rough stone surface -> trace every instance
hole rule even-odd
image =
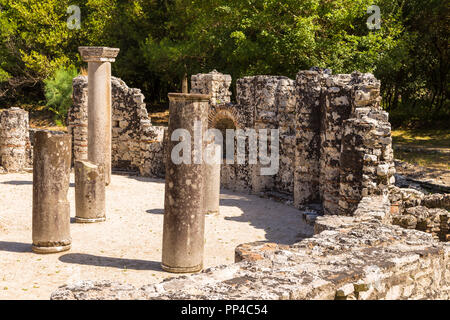
[[[87,161],[76,161],[74,166],[75,176],[75,191],[76,211],[75,222],[86,223],[106,221],[106,205],[105,200],[106,196],[105,187],[105,178],[103,168]]]
[[[219,105],[223,104],[230,103],[231,99],[231,92],[229,89],[232,79],[230,75],[225,75],[214,70],[207,74],[199,74],[191,76],[191,93],[206,94],[211,94],[211,99],[210,101],[211,105]]]
[[[308,71],[300,71],[295,81],[285,77],[269,76],[245,77],[237,80],[237,104],[223,104],[213,106],[210,115],[210,126],[221,130],[239,128],[248,136],[249,129],[279,129],[280,139],[279,154],[280,158],[278,174],[271,176],[260,176],[259,165],[250,164],[247,157],[244,164],[222,164],[221,182],[224,187],[239,191],[249,191],[255,193],[279,192],[290,198],[298,208],[313,202],[321,203],[325,214],[352,215],[363,196],[387,194],[389,186],[393,185],[395,173],[391,143],[391,129],[388,120],[388,114],[380,109],[380,83],[373,75],[357,73],[332,75],[330,70],[316,69]],[[194,89],[214,95],[220,95],[218,88],[229,86],[226,75],[214,73],[216,82],[222,79],[224,86],[212,85],[210,75],[197,75],[192,79]]]
[[[66,134],[54,135],[47,132],[39,132],[35,134],[34,153],[33,180],[33,204],[32,227],[33,251],[40,253],[47,253],[63,251],[69,249],[71,244],[70,229],[70,204],[67,198],[70,178],[71,146],[71,137]]]
[[[0,112],[0,166],[7,172],[19,172],[30,166],[30,157],[29,153],[30,149],[30,144],[28,128],[29,124],[29,119],[28,112],[19,108],[10,108]]]
[[[371,215],[355,217],[329,216],[319,217],[317,223],[326,227],[313,237],[289,246],[266,243],[252,243],[239,246],[236,250],[236,260],[240,262],[231,265],[212,268],[199,274],[169,279],[158,284],[147,285],[137,288],[119,283],[86,281],[61,287],[52,294],[51,299],[57,300],[84,299],[249,299],[253,300],[268,299],[357,299],[361,300],[382,299],[448,299],[450,294],[450,248],[448,244],[436,242],[430,234],[386,224]],[[367,198],[367,202],[378,201]]]
[[[173,149],[178,146],[181,142],[169,140],[168,151],[166,158],[166,168],[164,214],[162,261],[162,268],[169,272],[183,273],[200,271],[203,267],[205,208],[204,202],[205,196],[205,165],[202,159],[197,159],[197,130],[196,125],[202,125],[198,129],[203,137],[207,129],[208,114],[210,99],[210,95],[194,94],[177,94],[173,93],[169,95],[170,105],[170,114],[168,134],[170,138],[176,130],[183,129],[189,131],[190,137],[178,137],[184,139],[190,139],[189,144],[190,150],[182,150],[183,158],[188,157],[178,164],[172,157],[172,152],[177,152]],[[207,141],[203,140],[198,147],[204,150]]]
[[[163,145],[164,127],[153,126],[147,112],[143,94],[139,89],[130,88],[119,78],[111,77],[112,99],[112,167],[117,170],[138,171],[145,176],[164,177]],[[73,135],[74,155],[74,160],[87,160],[87,138],[88,134],[87,127],[87,97],[88,77],[80,76],[73,79],[73,104],[69,110],[68,123],[68,131]]]

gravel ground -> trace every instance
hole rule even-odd
[[[80,280],[113,280],[132,284],[136,286],[157,282],[175,275],[164,272],[160,267],[164,197],[164,181],[145,178],[113,175],[111,184],[107,189],[107,222],[95,224],[71,224],[72,249],[63,253],[48,255],[39,255],[31,252],[32,174],[0,174],[0,299],[49,299],[51,292],[61,285]],[[303,223],[301,212],[289,206],[255,196],[222,191],[220,214],[206,217],[205,267],[232,263],[234,259],[234,250],[237,245],[248,242],[263,241],[291,244],[299,240],[300,234],[306,234],[312,230]],[[71,216],[75,217],[73,177],[69,195],[71,204]]]

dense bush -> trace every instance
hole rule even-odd
[[[61,68],[56,71],[54,76],[44,81],[45,85],[45,95],[47,102],[47,108],[55,114],[55,121],[57,125],[65,125],[66,120],[68,111],[72,103],[72,82],[73,78],[77,76],[77,71],[74,67],[67,69]]]

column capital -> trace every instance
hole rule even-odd
[[[116,58],[120,50],[119,48],[99,47],[92,47],[82,46],[78,48],[84,62],[115,62],[115,58]]]

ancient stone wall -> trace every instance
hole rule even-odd
[[[437,240],[446,242],[450,240],[450,194],[425,194],[414,189],[392,187],[389,191],[389,197],[392,203],[392,223],[407,229],[414,229],[429,233]]]
[[[152,126],[144,101],[144,97],[139,89],[130,88],[120,79],[112,77],[111,83],[112,99],[112,167],[116,170],[135,171],[148,176],[164,176],[162,147],[164,131],[163,127]],[[73,138],[73,152],[75,160],[86,160],[87,156],[88,92],[88,77],[80,76],[73,79],[73,104],[69,111],[68,122],[68,129]]]
[[[377,196],[363,198],[364,207],[356,209],[358,214],[352,217],[334,216],[318,217],[316,224],[316,235],[291,246],[260,242],[240,245],[236,249],[236,263],[225,266],[214,267],[198,274],[169,279],[161,283],[144,285],[140,288],[118,283],[85,281],[61,287],[52,294],[51,299],[57,300],[74,299],[232,299],[254,300],[275,299],[295,300],[310,299],[363,300],[388,299],[448,299],[450,295],[450,244],[436,242],[430,234],[386,224],[385,220],[389,219],[389,204]],[[371,206],[376,210],[366,209]]]
[[[202,74],[192,75],[191,80],[191,93],[206,94],[211,93],[211,104],[212,106],[223,104],[230,103],[231,99],[231,93],[229,89],[232,80],[231,76],[222,74],[214,70],[207,74]]]
[[[250,129],[279,129],[279,170],[274,176],[260,175],[261,164],[249,163],[247,142],[244,163],[224,163],[221,168],[221,186],[238,191],[246,191],[258,194],[274,192],[291,201],[299,208],[312,203],[321,203],[325,214],[352,215],[362,197],[370,195],[386,194],[388,189],[394,182],[394,168],[388,115],[380,109],[380,83],[373,75],[357,73],[332,75],[330,70],[314,69],[307,71],[299,71],[296,80],[278,76],[255,76],[238,79],[236,85],[236,104],[230,103],[230,91],[231,77],[214,71],[210,73],[194,75],[191,79],[191,92],[212,95],[208,126],[219,129],[224,133],[226,129],[239,129],[248,140]],[[145,107],[144,98],[139,89],[128,88],[120,79],[112,78],[113,121],[113,168],[137,171],[146,176],[164,176],[164,128],[152,126]],[[87,153],[87,77],[76,77],[74,81],[74,104],[69,113],[69,132],[73,134],[75,159],[83,159]],[[275,146],[269,144],[269,152],[276,152]]]
[[[256,193],[278,192],[290,198],[298,208],[313,202],[322,203],[325,214],[352,214],[363,196],[386,193],[388,187],[394,183],[394,167],[388,115],[380,109],[380,82],[370,74],[357,73],[332,75],[330,70],[315,69],[308,71],[300,71],[295,81],[285,77],[267,76],[247,77],[237,80],[237,103],[212,106],[210,126],[215,127],[219,120],[227,117],[226,109],[231,122],[245,132],[250,129],[279,129],[280,139],[279,153],[280,157],[279,170],[275,176],[263,176],[259,174],[260,165],[249,164],[247,158],[245,164],[222,165],[222,186],[239,191],[250,191]],[[192,87],[197,93],[198,82],[202,84],[201,92],[219,96],[228,82],[224,82],[223,86],[205,84],[212,77],[207,74],[193,76]],[[229,78],[214,72],[215,81]],[[220,88],[221,92],[216,93],[207,88]]]

